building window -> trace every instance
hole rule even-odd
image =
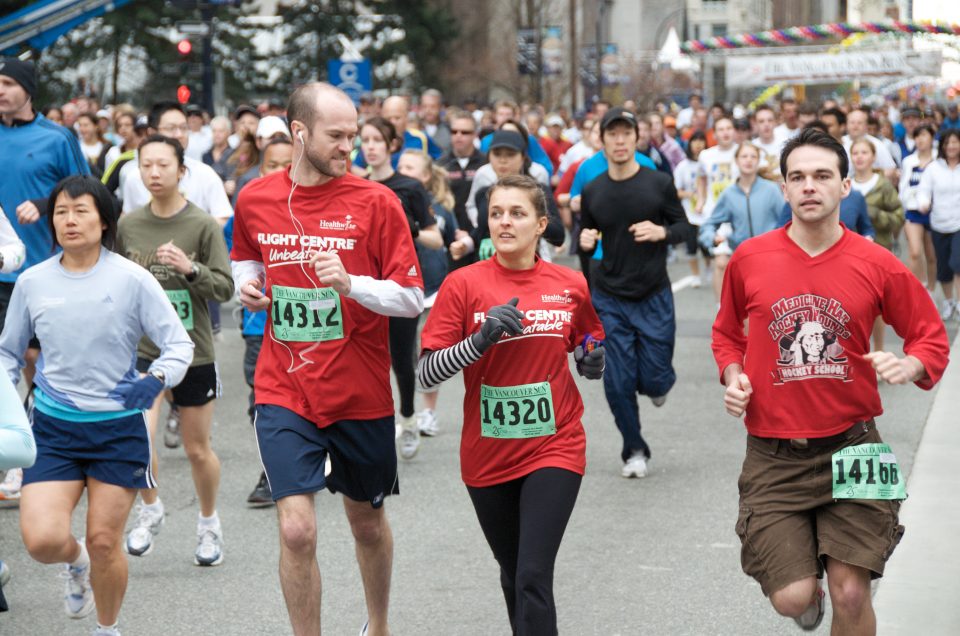
[[[722,37],[727,35],[728,31],[727,25],[725,22],[720,24],[715,24],[711,25],[711,35],[715,37]]]

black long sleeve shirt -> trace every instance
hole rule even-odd
[[[593,276],[593,285],[603,293],[630,300],[642,300],[670,284],[666,267],[667,245],[684,242],[695,230],[688,222],[671,176],[641,166],[637,174],[623,181],[615,181],[605,172],[584,187],[581,200],[581,224],[584,229],[598,229],[602,234],[602,261]],[[666,228],[666,237],[664,241],[638,243],[629,229],[634,223],[648,221]]]

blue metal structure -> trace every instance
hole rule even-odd
[[[0,54],[15,54],[20,46],[26,43],[34,49],[40,50],[49,46],[62,35],[92,18],[97,17],[131,2],[133,0],[40,0],[24,8],[6,16],[0,17]]]

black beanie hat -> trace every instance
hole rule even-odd
[[[33,100],[36,96],[37,87],[35,66],[33,62],[21,60],[15,57],[7,57],[5,58],[0,58],[0,75],[4,75],[9,77],[21,85]]]

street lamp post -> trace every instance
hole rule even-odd
[[[603,53],[603,26],[609,12],[613,4],[613,0],[601,0],[598,6],[598,16],[596,24],[596,66],[597,88],[595,101],[599,101],[602,99],[603,81],[602,59]]]

